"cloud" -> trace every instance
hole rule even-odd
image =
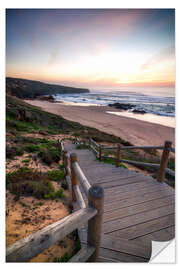
[[[154,55],[145,62],[141,67],[143,70],[147,70],[153,68],[153,67],[161,62],[162,62],[166,61],[170,59],[174,59],[175,57],[175,51],[174,47],[170,47],[166,48],[158,53]]]
[[[50,53],[50,58],[47,65],[49,67],[51,67],[58,62],[60,50],[59,48],[60,47],[56,48]]]

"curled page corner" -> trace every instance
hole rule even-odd
[[[168,241],[164,242],[154,241],[152,241],[152,250],[151,257],[149,262],[152,263],[175,263],[175,239]]]

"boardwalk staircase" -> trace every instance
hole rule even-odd
[[[149,262],[151,255],[151,251],[152,241],[167,241],[174,238],[174,204],[175,202],[174,189],[163,182],[165,171],[174,176],[174,172],[167,168],[167,164],[168,156],[170,151],[174,152],[170,142],[166,142],[164,146],[144,147],[148,148],[162,149],[163,151],[160,164],[148,164],[158,169],[157,180],[147,175],[121,167],[119,166],[121,161],[133,164],[133,161],[120,160],[121,147],[117,146],[116,166],[101,162],[102,158],[103,147],[92,140],[92,139],[85,143],[89,149],[78,150],[76,147],[78,140],[74,143],[60,139],[59,144],[63,153],[63,163],[65,167],[66,177],[74,209],[72,214],[57,222],[52,224],[33,234],[7,247],[6,258],[8,262],[21,262],[28,261],[53,244],[57,241],[62,239],[69,233],[78,228],[81,245],[81,249],[76,255],[71,258],[70,262],[83,262],[88,261],[95,262]],[[134,146],[126,146],[128,147],[135,148]],[[135,147],[139,149],[143,147]]]

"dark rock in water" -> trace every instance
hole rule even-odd
[[[116,103],[112,104],[109,104],[109,106],[114,107],[118,109],[124,110],[128,110],[133,108],[136,106],[131,104],[126,103],[128,104],[120,103]]]
[[[54,97],[51,95],[47,96],[38,96],[37,98],[40,100],[49,101],[50,102],[54,102]]]
[[[145,110],[135,109],[131,111],[134,113],[143,114],[147,113],[146,112]]]

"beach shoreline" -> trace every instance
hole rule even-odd
[[[49,112],[59,115],[68,120],[72,121],[77,122],[83,125],[95,128],[101,131],[120,137],[125,140],[130,142],[134,145],[144,146],[147,145],[163,145],[165,140],[169,140],[172,141],[174,147],[175,139],[175,130],[173,127],[169,127],[162,125],[144,121],[129,117],[125,116],[121,116],[107,113],[107,111],[111,111],[118,112],[118,110],[111,107],[111,109],[107,106],[79,106],[77,103],[76,106],[68,104],[62,103],[54,103],[46,101],[34,100],[23,100],[29,104],[39,107],[43,110]]]

